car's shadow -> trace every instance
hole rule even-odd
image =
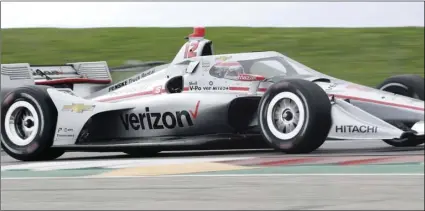
[[[351,149],[343,148],[319,149],[309,154],[297,155],[292,155],[284,154],[275,150],[271,149],[260,149],[238,150],[228,150],[206,151],[200,151],[162,152],[150,158],[169,158],[190,157],[224,156],[286,156],[348,156],[346,155],[358,156],[356,155],[362,156],[367,155],[367,156],[390,155],[403,155],[407,154],[412,155],[424,155],[424,145],[414,147],[404,147],[402,148],[390,147],[357,148]],[[73,157],[58,159],[61,160],[91,160],[114,159],[119,159],[148,158],[150,157],[136,157],[125,154],[118,153],[115,155],[102,156],[100,152],[98,156]]]
[[[424,145],[413,147],[405,147],[401,148],[388,146],[371,147],[359,146],[346,146],[342,145],[338,146],[320,148],[312,153],[299,155],[292,155],[286,154],[270,149],[258,149],[236,150],[223,150],[201,151],[177,151],[163,152],[151,157],[138,157],[130,156],[126,154],[118,152],[114,153],[106,153],[98,152],[100,153],[88,152],[68,152],[62,157],[55,160],[56,161],[71,161],[94,160],[104,160],[146,158],[175,158],[190,157],[227,156],[235,157],[236,156],[256,156],[260,157],[279,156],[366,156],[389,155],[424,155]],[[2,154],[2,164],[7,163],[13,163],[17,161],[7,156],[4,151]],[[8,158],[5,159],[6,155]]]

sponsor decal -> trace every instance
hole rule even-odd
[[[74,134],[57,134],[57,138],[73,138],[74,136]]]
[[[246,74],[241,74],[234,76],[230,75],[226,75],[224,78],[226,79],[238,81],[259,81],[264,79],[260,78],[257,78],[257,76],[250,75]]]
[[[119,88],[126,86],[128,83],[127,81],[123,81],[123,82],[118,83],[114,85],[109,88],[109,92],[113,91]]]
[[[150,112],[150,108],[148,107],[145,108],[145,113],[133,113],[120,115],[120,118],[125,130],[131,130],[129,129],[138,130],[144,130],[148,129],[152,130],[173,129],[177,127],[183,128],[184,127],[189,127],[194,125],[193,120],[197,118],[199,109],[200,101],[198,101],[194,111],[190,110],[189,111],[185,110],[170,112],[169,111],[161,113],[159,112]],[[185,125],[183,119],[187,120]]]
[[[185,55],[184,53],[184,58],[190,58],[195,57],[197,56],[197,52],[199,45],[199,41],[193,41],[193,42],[186,44]]]
[[[237,77],[238,80],[243,81],[252,81],[256,80],[256,77],[251,75],[243,74],[239,74]]]
[[[332,83],[328,85],[325,89],[325,91],[329,91],[336,87],[337,87],[338,84],[336,83]]]
[[[205,60],[205,62],[203,59],[202,63],[202,67],[209,67],[210,66],[210,62]]]
[[[195,85],[191,85],[190,87],[189,85],[189,90],[192,91],[202,91],[200,90],[208,91],[212,91],[210,90],[214,91],[229,90],[229,87],[225,86],[205,86],[203,87]]]
[[[208,71],[211,65],[209,61],[206,60],[202,60],[202,67],[203,71]]]
[[[76,95],[71,91],[69,90],[59,90],[62,92],[73,96],[78,96]]]
[[[74,129],[70,128],[61,128],[63,127],[59,128],[58,129],[56,137],[59,138],[73,138],[74,136],[73,131],[74,133]]]
[[[139,80],[156,72],[155,71],[154,69],[149,71],[144,72],[141,74],[118,83],[110,87],[109,88],[109,92],[113,91],[122,87],[126,86]]]
[[[338,133],[377,133],[378,131],[378,127],[374,126],[370,126],[360,125],[361,126],[355,125],[341,125],[335,127],[335,132]]]
[[[72,105],[64,105],[62,111],[68,111],[76,113],[82,113],[86,111],[92,111],[95,107],[95,105],[76,104],[73,103]]]
[[[143,72],[143,73],[138,76],[139,78],[136,80],[140,80],[138,79],[146,77],[156,72],[156,70],[155,69],[151,69],[153,70]]]
[[[208,82],[209,86],[198,86],[198,82],[196,81],[193,81],[189,82],[189,90],[192,91],[203,91],[201,90],[208,91],[214,91],[229,90],[229,87],[225,86],[212,86],[214,85],[213,81],[210,81]]]
[[[262,76],[257,75],[243,74],[239,74],[235,77],[230,78],[228,79],[232,79],[240,81],[260,81],[266,79]]]
[[[153,94],[161,94],[162,88],[162,87],[160,84],[159,86],[153,87]]]
[[[214,58],[216,59],[214,60],[219,61],[226,61],[232,58],[231,56],[219,56]]]
[[[57,130],[58,133],[62,132],[67,133],[67,132],[71,132],[75,131],[71,128],[58,128],[58,132]]]
[[[33,70],[33,76],[37,76],[38,74],[38,76],[53,75],[62,75],[63,73],[62,71],[54,70],[50,71],[44,70],[46,71],[39,70],[41,69],[35,69],[37,70]]]
[[[139,76],[137,76],[133,78],[129,78],[128,80],[128,84],[135,82],[141,79],[143,77]]]
[[[229,87],[225,86],[213,86],[212,89],[213,90],[217,91],[220,90],[229,90]]]

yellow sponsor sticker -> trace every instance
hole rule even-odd
[[[214,59],[217,61],[226,61],[232,58],[231,56],[219,56]]]
[[[86,111],[92,111],[95,107],[95,105],[76,104],[73,103],[72,105],[64,105],[62,111],[68,111],[78,113],[82,113]]]

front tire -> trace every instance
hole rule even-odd
[[[404,75],[398,75],[390,77],[383,82],[377,86],[378,89],[400,95],[422,100],[424,100],[424,91],[425,85],[424,78],[417,75],[413,75],[408,74]],[[424,139],[412,136],[407,138],[401,139],[396,139],[382,140],[386,143],[392,146],[397,147],[410,147],[417,146],[424,143]],[[398,121],[396,122],[388,122],[401,130],[407,131],[411,129],[414,123],[410,123]]]
[[[57,119],[57,111],[50,97],[47,92],[47,89],[52,87],[40,86],[25,86],[16,89],[6,95],[1,105],[1,138],[1,145],[6,153],[15,159],[23,161],[36,161],[57,159],[65,152],[58,149],[52,149],[52,147]]]
[[[286,153],[309,153],[320,147],[325,141],[329,133],[332,124],[330,100],[322,88],[313,82],[300,79],[287,79],[271,86],[263,96],[258,109],[259,123],[263,137],[273,148]]]

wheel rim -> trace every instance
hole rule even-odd
[[[267,112],[267,123],[272,134],[278,138],[282,140],[287,140],[292,138],[296,136],[300,131],[304,123],[305,117],[305,112],[303,104],[300,98],[296,95],[292,93],[288,92],[284,92],[275,96],[271,101],[268,107]]]
[[[5,121],[5,131],[8,137],[12,143],[19,146],[23,146],[27,145],[32,142],[37,134],[39,127],[39,119],[36,111],[33,105],[27,102],[23,101],[18,101],[11,105],[6,114]]]

